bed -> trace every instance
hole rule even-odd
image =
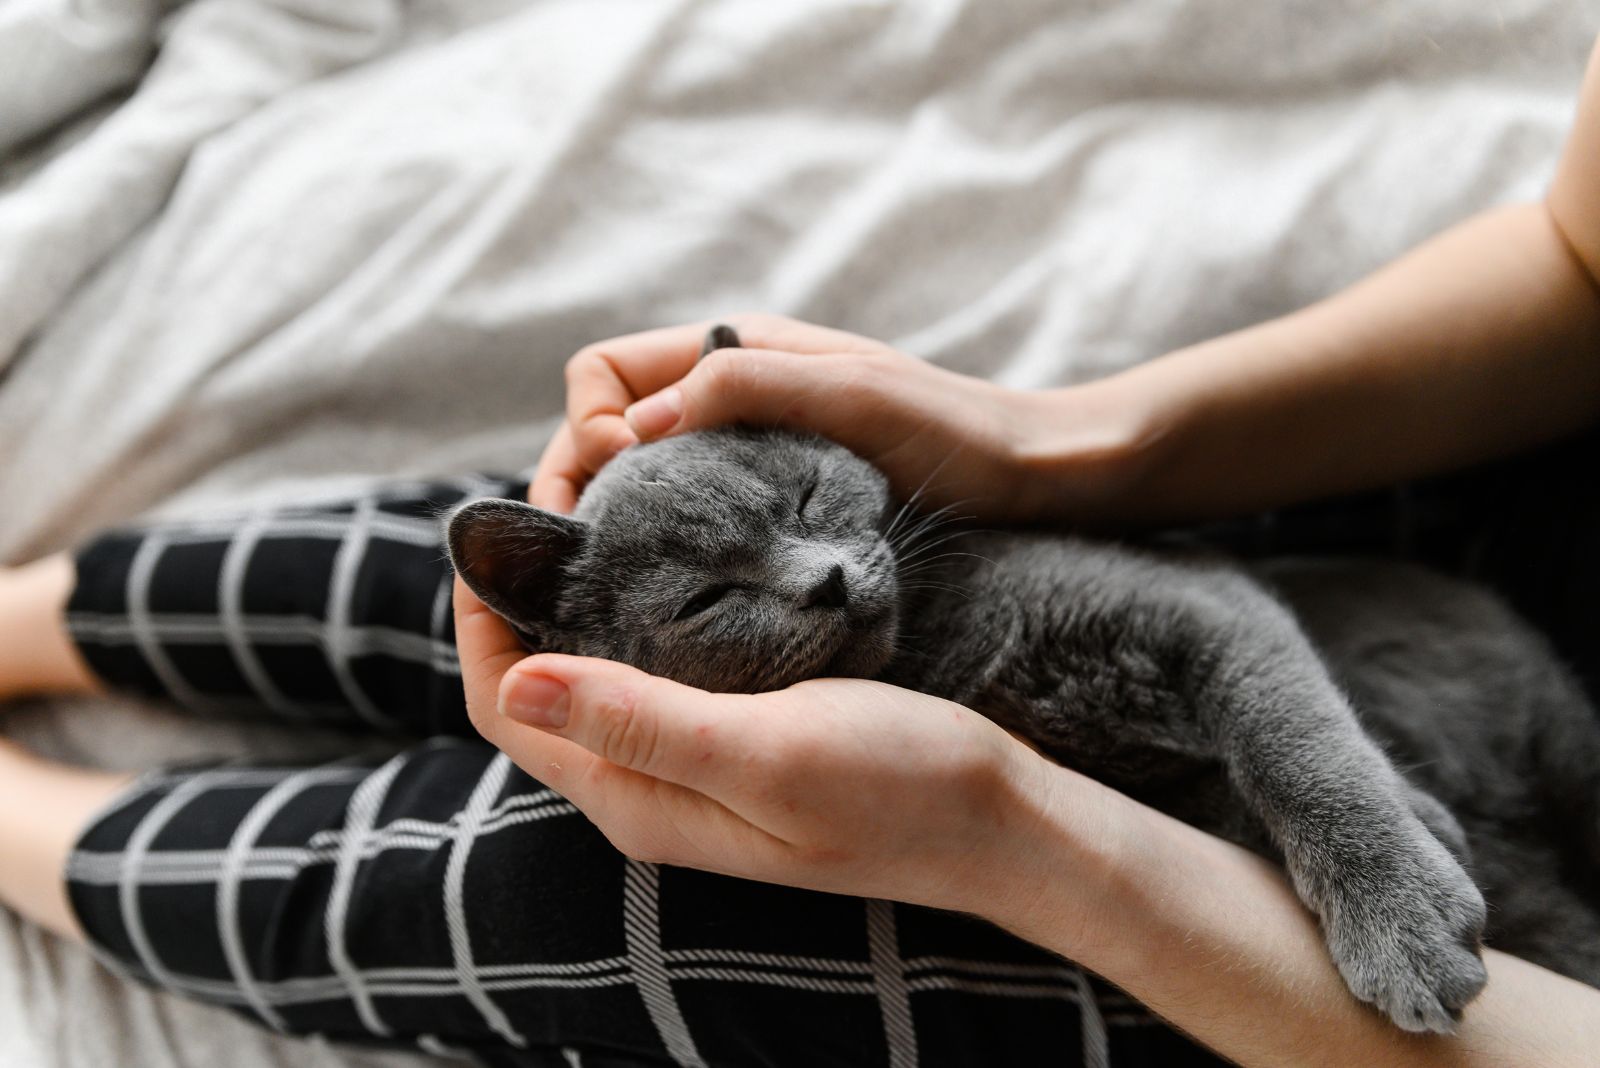
[[[1315,300],[1467,214],[1541,193],[1564,134],[1585,57],[1600,26],[1600,0],[1297,0],[1287,3],[814,0],[791,5],[716,0],[10,0],[0,12],[0,558],[18,563],[140,514],[191,515],[293,496],[337,494],[379,476],[526,468],[561,410],[563,361],[587,340],[746,308],[778,311],[870,334],[955,369],[1030,388],[1083,380]],[[357,1051],[271,1035],[227,1014],[125,984],[88,956],[0,913],[0,1064],[355,1068],[440,1063],[415,1054]],[[8,707],[0,729],[61,758],[123,769],[220,754],[290,755],[337,740],[191,719],[121,700]]]

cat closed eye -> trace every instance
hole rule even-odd
[[[806,511],[817,489],[817,482],[813,481],[803,490],[798,500],[795,510],[796,517],[804,524]]]
[[[674,621],[681,621],[700,614],[717,604],[733,587],[726,585],[720,585],[706,588],[683,604],[674,617]]]

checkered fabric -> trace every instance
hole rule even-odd
[[[487,1063],[572,1066],[675,1065],[857,1066],[1177,1065],[1221,1063],[1075,967],[969,917],[902,905],[820,894],[628,861],[570,804],[469,734],[461,695],[437,513],[469,495],[522,495],[514,482],[470,479],[390,488],[354,502],[110,533],[83,549],[68,624],[90,664],[110,684],[168,697],[199,714],[254,715],[429,737],[389,761],[352,759],[308,767],[211,766],[155,772],[135,784],[83,834],[68,867],[70,897],[89,939],[112,968],[182,995],[232,1007],[279,1031],[470,1052]]]

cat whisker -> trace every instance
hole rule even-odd
[[[980,560],[991,565],[995,565],[995,561],[988,557],[973,553],[957,551],[952,551],[926,559],[917,561],[914,566],[902,569],[900,573],[902,577],[908,577],[923,573],[934,569],[934,565],[943,560],[954,558],[967,558]]]
[[[911,593],[931,591],[957,595],[969,600],[975,595],[973,591],[962,587],[939,583],[916,583],[902,586],[902,591]]]
[[[909,561],[914,560],[941,546],[961,539],[972,532],[963,529],[958,531],[947,533],[923,542],[913,547],[909,551],[898,554],[898,558],[903,561]]]
[[[909,515],[913,513],[922,492],[921,488],[912,494],[900,507],[886,528],[883,535],[884,539],[892,543],[901,523]]]
[[[900,532],[900,523],[908,516],[915,517],[914,521],[924,525],[942,515],[947,514],[954,509],[969,503],[976,498],[971,497],[960,499],[930,513],[917,514],[914,510],[916,505],[922,498],[928,480],[924,480],[924,486],[919,488],[902,506],[884,534],[887,539]]]
[[[926,544],[927,540],[946,531],[950,527],[972,517],[949,514],[933,513],[917,521],[916,525],[901,533],[895,545],[897,552],[907,552],[914,551]]]
[[[897,515],[896,520],[922,498],[932,481],[954,457],[958,450],[952,450],[931,470],[909,497]]]

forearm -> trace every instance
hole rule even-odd
[[[1491,212],[1461,224],[1362,282],[1299,313],[1167,355],[1106,380],[1050,394],[1055,429],[1040,434],[1026,462],[1057,486],[1078,487],[1057,496],[1058,510],[1074,518],[1126,522],[1174,521],[1240,512],[1392,482],[1465,464],[1560,436],[1600,419],[1600,290],[1542,204]]]
[[[1122,798],[1096,808],[1095,833],[1084,835],[1085,786],[1068,773],[1055,774],[1028,847],[1030,878],[1042,891],[1028,899],[992,893],[1002,913],[988,917],[1023,937],[1061,953],[1111,980],[1177,1027],[1247,1068],[1362,1064],[1484,1066],[1523,1063],[1556,1066],[1587,1064],[1600,1044],[1600,992],[1503,954],[1488,952],[1489,985],[1465,1013],[1457,1036],[1409,1035],[1351,995],[1332,963],[1317,924],[1276,868],[1251,854]]]

